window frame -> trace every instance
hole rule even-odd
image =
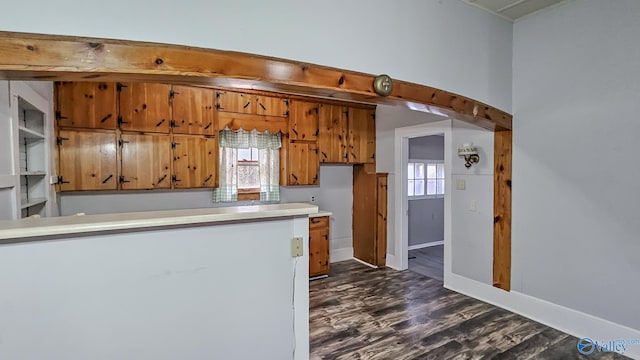
[[[405,188],[407,191],[407,196],[408,200],[412,200],[435,199],[444,198],[447,191],[446,182],[446,170],[444,160],[415,159],[409,159],[405,167],[407,170],[407,177],[405,181]],[[408,190],[409,182],[410,178],[408,172],[408,166],[412,163],[420,163],[424,164],[424,183],[425,195],[408,195]],[[426,195],[427,189],[427,180],[444,180],[444,185],[445,183],[443,194]],[[427,166],[430,164],[436,164],[434,165],[442,164],[443,168],[443,173],[444,177],[440,178],[428,178],[427,173]]]
[[[260,200],[260,187],[252,188],[240,188],[238,185],[237,190],[238,196],[238,200]],[[257,166],[259,170],[260,166],[259,149],[257,148],[249,148],[249,150],[255,149],[256,158],[254,161],[253,156],[254,152],[251,151],[252,160],[244,160],[236,159],[236,175],[239,180],[239,175],[238,171],[241,164]]]

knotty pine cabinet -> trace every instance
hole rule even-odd
[[[122,133],[119,142],[121,153],[121,169],[119,179],[122,190],[137,189],[167,189],[171,187],[171,140],[168,135],[160,134],[152,134]]]
[[[171,90],[172,92],[172,121],[174,134],[187,134],[216,135],[218,130],[215,111],[216,99],[216,91],[212,89],[182,86],[173,86]]]
[[[319,185],[319,172],[318,149],[316,142],[302,141],[293,141],[288,143],[286,151],[286,170],[284,175],[286,182],[281,181],[281,185],[295,186],[298,185]]]
[[[173,154],[173,173],[172,180],[174,188],[209,188],[218,186],[218,137],[207,137],[188,135],[174,135],[172,144]]]
[[[366,165],[354,165],[353,170],[353,237],[354,257],[375,266],[384,266],[386,262],[387,232],[387,173],[369,173],[365,170]]]
[[[350,107],[328,104],[321,104],[319,110],[319,158],[321,163],[350,163],[354,164],[367,163],[375,163],[375,110],[364,108]]]
[[[56,82],[54,87],[55,91],[55,108],[56,126],[70,128],[103,129],[116,129],[118,125],[117,120],[116,84],[111,82]]]
[[[58,160],[58,187],[59,191],[104,190],[116,190],[118,186],[117,145],[117,136],[114,131],[98,130],[59,130],[57,140],[59,153]]]
[[[151,132],[168,134],[171,123],[171,111],[170,107],[171,93],[171,86],[163,84],[141,83],[118,83],[119,109],[119,113],[118,120],[121,130],[127,131]]]
[[[330,216],[323,216],[321,217],[313,217],[309,218],[309,276],[311,277],[325,275],[329,274],[330,264]]]
[[[290,101],[290,110],[288,132],[289,140],[318,141],[319,133],[319,112],[320,104],[313,102],[309,102],[294,100]]]
[[[250,94],[228,91],[217,91],[216,96],[216,109],[221,112],[226,112],[267,116],[288,117],[289,100],[285,99],[261,95]]]

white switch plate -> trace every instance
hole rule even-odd
[[[456,182],[456,189],[459,190],[465,190],[465,188],[466,184],[464,179],[457,179]]]
[[[292,257],[298,257],[303,256],[303,238],[301,237],[293,237],[291,245]]]
[[[469,211],[474,212],[478,211],[477,210],[477,201],[475,200],[471,200],[469,204]]]

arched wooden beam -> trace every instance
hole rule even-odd
[[[164,44],[129,41],[6,32],[0,32],[0,78],[7,79],[66,81],[105,80],[159,82],[261,90],[338,99],[375,104],[387,104],[402,105],[416,110],[449,115],[491,130],[511,129],[512,116],[505,112],[469,98],[435,88],[404,81],[395,80],[392,94],[387,97],[377,96],[372,89],[374,75],[275,58],[243,53]]]

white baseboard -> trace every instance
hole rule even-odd
[[[449,274],[445,279],[444,287],[457,292],[467,295],[503,308],[574,336],[580,339],[586,337],[599,341],[605,341],[619,339],[640,339],[640,330],[634,329],[572,309],[540,299],[514,291],[507,292],[493,287],[489,285],[454,274]],[[636,359],[640,359],[640,344],[636,345],[627,345],[627,349],[624,355]]]
[[[386,256],[386,266],[398,271],[401,270],[396,258],[395,255],[394,255],[387,253]]]
[[[368,263],[359,259],[354,257],[353,260],[354,260],[360,263],[369,267],[377,269],[378,267],[374,265]]]
[[[443,241],[438,241],[420,244],[408,246],[408,250],[414,250],[429,247],[435,246],[444,245],[444,241],[442,240]]]
[[[0,188],[11,188],[15,186],[16,181],[16,177],[13,175],[0,175]]]
[[[353,248],[342,248],[340,249],[332,249],[330,252],[330,263],[338,262],[353,259]]]

